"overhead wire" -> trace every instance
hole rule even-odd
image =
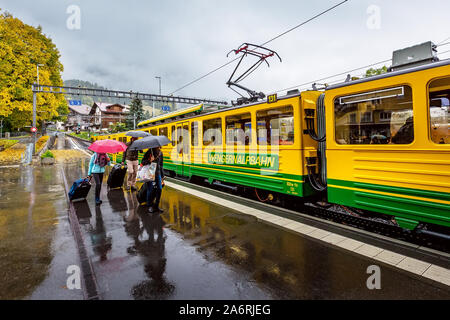
[[[338,7],[349,1],[350,0],[345,0],[325,10],[303,22],[278,35],[274,37],[259,46],[263,46],[269,43],[302,26],[323,15],[332,10],[333,10]],[[212,74],[229,65],[240,58],[242,56],[238,56],[232,60],[220,66],[200,77],[195,79],[194,80],[175,90],[168,95],[171,95],[197,82]]]
[[[271,92],[277,93],[289,90],[296,89],[307,89],[304,86],[313,84],[322,81],[340,76],[349,74],[356,71],[363,69],[369,68],[380,64],[392,61],[392,59],[387,59],[382,61],[381,61],[368,65],[350,70],[333,75],[314,80],[310,81],[294,86],[278,90]],[[327,83],[329,84],[342,82],[346,79],[340,79]],[[438,55],[441,55],[450,52],[450,50],[446,50],[448,51],[438,52]],[[362,74],[356,76],[358,77],[365,76],[365,72]],[[447,45],[445,44],[450,44],[450,41],[449,43],[438,45],[440,46]]]

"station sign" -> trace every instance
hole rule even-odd
[[[165,105],[161,107],[161,110],[164,111],[170,111],[171,109],[172,108],[168,105]]]
[[[82,105],[82,101],[80,100],[69,100],[69,105],[74,106],[80,106]]]

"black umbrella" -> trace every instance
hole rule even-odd
[[[153,136],[149,133],[144,131],[130,131],[125,134],[126,136],[137,137],[135,138],[142,137]]]
[[[138,140],[134,141],[129,148],[129,150],[141,150],[164,146],[171,143],[171,141],[165,136],[148,136]]]

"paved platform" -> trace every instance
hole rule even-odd
[[[263,211],[218,197],[213,195],[186,187],[173,182],[168,182],[167,185],[180,191],[188,193],[192,195],[235,210],[242,213],[256,217],[259,220],[294,232],[323,242],[372,259],[380,262],[394,266],[399,269],[416,274],[431,280],[450,286],[450,269],[426,262],[359,241],[351,238],[334,233],[296,221],[274,215],[268,212]]]
[[[250,299],[450,299],[450,287],[431,279],[433,273],[441,275],[441,270],[428,265],[419,267],[413,260],[328,232],[206,194],[169,182],[163,192],[161,206],[165,210],[163,214],[149,214],[146,209],[137,203],[135,194],[121,190],[102,190],[103,205],[95,207],[92,191],[86,202],[77,203],[75,207],[83,234],[84,243],[95,274],[100,298],[105,299],[219,299],[235,300]],[[370,266],[379,266],[381,273],[381,290],[367,288]],[[83,170],[67,169],[66,174],[69,181],[84,175]],[[405,265],[405,269],[399,269],[398,265]]]

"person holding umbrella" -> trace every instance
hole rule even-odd
[[[139,137],[144,137],[151,136],[151,134],[144,131],[130,131],[125,135],[131,137],[131,141],[126,144],[127,148],[126,151],[124,151],[122,159],[122,165],[126,161],[127,166],[128,170],[127,183],[127,187],[132,191],[136,191],[136,181],[137,173],[139,165],[138,156],[138,152],[143,152],[136,150],[131,150],[130,148],[134,141],[138,140]]]
[[[126,150],[126,145],[121,142],[113,140],[100,140],[93,143],[88,149],[95,152],[91,157],[89,166],[88,177],[94,177],[95,182],[96,186],[95,193],[95,199],[96,205],[100,205],[102,202],[100,199],[100,195],[105,167],[110,164],[111,161],[107,154],[108,153],[114,153],[121,152]]]
[[[163,209],[159,208],[159,203],[161,198],[162,192],[162,187],[163,181],[165,177],[163,167],[163,154],[160,146],[150,149],[145,153],[142,162],[142,166],[147,165],[153,163],[157,163],[155,174],[155,178],[156,186],[157,190],[154,191],[158,193],[156,193],[155,202],[152,206],[151,201],[151,195],[153,191],[153,182],[147,182],[147,203],[149,206],[149,212],[152,213],[155,211],[163,212]]]
[[[159,208],[159,202],[161,197],[162,183],[163,178],[164,180],[163,161],[163,154],[159,148],[172,142],[166,137],[164,136],[148,136],[134,142],[130,147],[131,150],[140,150],[149,149],[144,155],[141,165],[143,166],[151,164],[152,162],[157,164],[155,175],[155,181],[158,189],[158,191],[154,207],[151,204],[151,196],[153,189],[153,181],[147,181],[147,202],[150,207],[148,212],[152,213],[158,209],[161,213],[163,210]]]

